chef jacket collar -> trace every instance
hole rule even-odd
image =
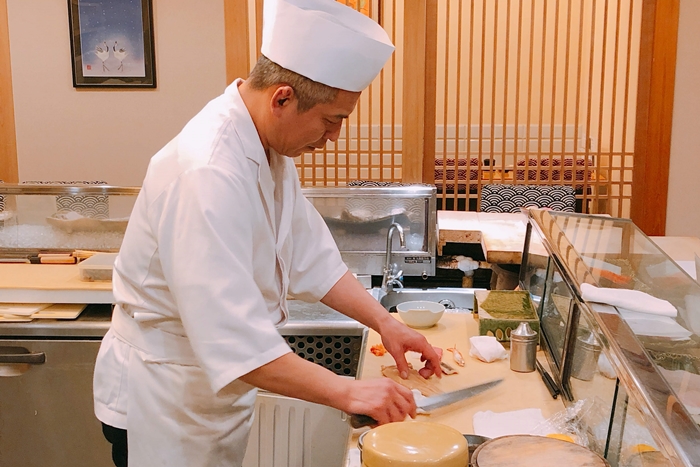
[[[230,116],[233,121],[236,132],[242,143],[246,157],[261,166],[265,165],[269,167],[266,154],[257,130],[250,114],[240,94],[238,86],[244,81],[241,78],[237,79],[226,88],[225,93],[230,96],[233,102],[233,107],[231,110]]]

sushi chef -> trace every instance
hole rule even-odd
[[[384,30],[369,18],[332,0],[265,0],[262,56],[247,80],[238,79],[184,126],[183,130],[152,158],[115,264],[113,287],[116,303],[110,329],[102,342],[94,375],[95,412],[112,447],[115,465],[137,467],[166,466],[171,467],[240,466],[245,453],[257,388],[326,405],[348,413],[368,414],[382,424],[415,416],[416,407],[410,390],[388,379],[359,381],[345,378],[295,355],[276,329],[287,321],[287,295],[307,301],[320,301],[376,330],[405,378],[408,368],[404,355],[409,350],[421,353],[426,363],[422,376],[440,375],[438,352],[419,334],[392,318],[348,271],[322,218],[302,195],[293,158],[337,139],[342,123],[353,110],[362,90],[370,84],[394,50]]]

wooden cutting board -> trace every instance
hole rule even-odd
[[[8,314],[0,314],[0,322],[28,322],[37,319],[75,319],[80,315],[87,305],[85,304],[60,304],[48,305],[36,305],[37,311],[31,314],[18,315]],[[25,306],[25,310],[30,308]]]
[[[442,247],[447,243],[480,243],[482,247],[487,262],[494,264],[520,264],[522,257],[526,228],[526,218],[523,214],[500,213],[485,213],[458,211],[438,211],[438,254],[442,255]]]
[[[112,282],[81,282],[78,265],[52,264],[8,264],[2,263],[0,267],[0,302],[5,303],[73,303],[77,304],[92,303],[113,303]]]
[[[543,416],[547,418],[562,410],[564,406],[560,399],[553,399],[546,388],[537,372],[521,373],[511,371],[508,359],[485,363],[469,355],[470,346],[469,337],[478,335],[478,323],[471,314],[445,313],[435,327],[417,330],[426,337],[431,344],[442,348],[444,352],[443,360],[458,370],[457,374],[443,377],[439,380],[433,376],[431,380],[440,391],[447,392],[500,378],[504,380],[501,384],[474,397],[437,410],[429,415],[418,415],[419,420],[446,424],[465,434],[474,433],[473,424],[474,413],[486,410],[501,412],[536,407],[541,409]],[[362,357],[360,379],[382,378],[382,366],[395,365],[394,359],[388,353],[379,357],[368,351],[372,346],[381,342],[379,335],[370,329],[366,345],[367,350]],[[465,359],[465,367],[458,366],[447,349],[456,345]],[[416,368],[421,368],[422,364],[418,354],[414,352],[407,352],[407,360]],[[546,363],[545,357],[538,351],[541,362]],[[397,313],[391,313],[392,317],[400,320]]]
[[[54,304],[38,312],[31,316],[34,319],[74,319],[78,317],[86,307],[86,304]]]
[[[566,441],[539,436],[521,435],[515,435],[496,438],[486,442],[478,447],[474,453],[471,462],[474,467],[557,467],[566,466],[589,467],[609,467],[609,463],[602,457],[596,453],[582,446]]]
[[[51,304],[46,303],[42,304],[9,303],[8,303],[0,303],[0,316],[8,315],[17,316],[30,316],[45,308],[50,306]]]

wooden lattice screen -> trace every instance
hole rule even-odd
[[[438,1],[436,149],[436,182],[444,207],[477,210],[481,186],[488,183],[567,185],[576,187],[580,210],[629,217],[632,179],[635,110],[642,0],[463,0]]]
[[[296,159],[301,181],[304,186],[343,186],[353,180],[424,182],[437,185],[440,208],[478,210],[481,186],[491,183],[566,185],[576,188],[580,211],[629,217],[634,158],[636,86],[638,78],[642,0],[423,0],[411,3],[404,0],[340,0],[381,23],[396,46],[396,51],[380,75],[364,93],[336,143],[329,142],[325,149]],[[262,0],[248,1],[249,61],[252,66],[260,46]]]

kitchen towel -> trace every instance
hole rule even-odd
[[[654,297],[644,292],[636,290],[609,288],[601,288],[584,282],[581,287],[582,298],[587,301],[602,303],[623,308],[631,311],[666,316],[673,318],[677,317],[677,310],[672,304],[665,300]]]
[[[501,343],[493,336],[472,336],[470,339],[470,346],[471,344],[469,355],[477,357],[478,359],[488,363],[506,358],[507,356],[507,352]]]

